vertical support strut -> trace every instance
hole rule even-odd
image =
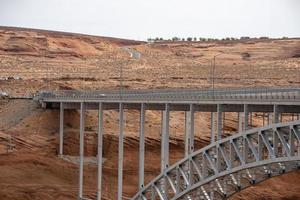
[[[222,125],[223,127],[222,122],[222,106],[223,105],[219,104],[217,106],[217,140],[221,140],[222,138]]]
[[[162,132],[161,149],[161,172],[163,172],[169,165],[169,104],[165,104],[165,109],[162,114]]]
[[[102,172],[103,154],[103,106],[102,102],[99,103],[98,118],[98,173],[97,190],[97,200],[101,200],[102,196]]]
[[[248,105],[246,104],[244,104],[244,125],[243,130],[247,130],[249,126],[248,124],[249,122],[249,114]]]
[[[168,168],[169,164],[169,104],[165,104],[165,108],[162,112],[162,122],[161,149],[161,171],[162,173]],[[161,184],[161,190],[164,200],[166,193],[167,195],[167,183],[165,178]]]
[[[272,124],[273,122],[274,116],[273,118],[272,113],[269,113],[268,116],[268,125]]]
[[[145,136],[145,104],[143,103],[141,104],[140,117],[140,132],[139,139],[140,137],[139,144],[139,187],[141,190],[144,186],[144,165],[145,147],[145,142],[144,144]]]
[[[273,110],[273,123],[279,123],[279,118],[278,105],[274,105]]]
[[[185,147],[184,154],[186,158],[189,154],[190,138],[190,114],[192,114],[188,111],[185,111],[185,137]]]
[[[60,125],[59,140],[59,155],[61,155],[62,157],[63,153],[63,146],[64,130],[64,107],[63,102],[60,102]]]
[[[84,118],[85,112],[84,103],[81,102],[80,107],[80,152],[79,154],[80,158],[79,175],[79,199],[82,199],[83,197],[83,177],[84,153],[84,132],[85,122],[84,124],[85,116]]]
[[[215,126],[214,121],[215,121],[214,118],[215,115],[214,112],[211,112],[211,143],[214,143],[215,141],[215,127],[214,124]]]
[[[122,195],[123,177],[123,149],[124,131],[124,117],[123,104],[121,103],[119,103],[119,138],[118,155],[118,194],[117,198],[118,200],[122,200]]]
[[[242,113],[238,112],[238,132],[241,132],[243,129],[243,117]]]
[[[188,139],[188,152],[186,156],[187,156],[193,152],[194,150],[194,108],[193,104],[190,104],[190,108],[188,116],[189,120],[188,118],[189,123],[188,126],[189,124],[188,131],[189,129],[188,136],[189,134]]]
[[[194,153],[194,140],[195,142],[194,132],[195,126],[194,128],[195,119],[194,110],[195,112],[193,104],[190,104],[190,113],[191,111],[190,120],[190,136],[191,134],[190,141],[190,155],[193,151]]]

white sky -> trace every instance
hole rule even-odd
[[[145,40],[149,37],[159,37],[170,38],[174,36],[183,37],[210,37],[215,38],[249,36],[254,37],[266,36],[273,37],[280,37],[284,36],[295,37],[300,37],[300,0],[0,0],[0,25],[5,26],[13,26],[54,30],[83,33],[88,34]]]

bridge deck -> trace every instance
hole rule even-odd
[[[125,103],[124,107],[127,109],[140,109],[141,103],[146,103],[149,110],[163,110],[166,103],[171,104],[170,109],[171,110],[185,111],[189,109],[189,104],[196,104],[195,109],[197,111],[209,112],[216,111],[218,104],[224,104],[224,111],[229,112],[242,112],[244,103],[250,105],[249,110],[259,112],[271,112],[274,105],[282,105],[285,112],[300,112],[300,89],[291,88],[287,89],[221,89],[217,90],[183,89],[153,90],[133,90],[111,91],[107,90],[97,91],[79,91],[71,90],[65,91],[43,92],[34,97],[41,102],[52,104],[52,107],[58,107],[60,102],[67,104],[66,109],[79,109],[79,103],[83,102],[87,104],[87,109],[97,109],[99,101],[105,103],[104,109],[117,109],[120,103]]]

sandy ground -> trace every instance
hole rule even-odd
[[[148,45],[140,42],[98,37],[50,32],[0,28],[0,77],[18,77],[20,80],[0,80],[0,91],[8,92],[12,96],[29,96],[40,89],[95,89],[106,88],[117,89],[120,82],[120,67],[123,67],[123,79],[125,88],[211,88],[211,72],[210,61],[215,54],[223,53],[216,58],[215,84],[217,88],[226,87],[300,87],[300,39],[274,40],[256,40],[228,42],[184,43],[164,43]],[[5,173],[0,173],[0,199],[74,199],[77,193],[78,183],[77,177],[78,169],[75,161],[69,162],[56,156],[58,143],[58,110],[42,110],[27,100],[0,100],[0,171]],[[105,111],[104,161],[104,199],[116,199],[117,174],[118,116],[117,111]],[[296,172],[278,177],[249,188],[232,197],[232,199],[300,199],[300,173]],[[124,197],[130,197],[137,191],[138,129],[138,113],[134,111],[126,111],[124,179]],[[146,182],[160,173],[160,149],[160,112],[146,111]],[[183,157],[183,140],[184,127],[182,123],[184,116],[182,112],[172,112],[170,125],[171,143],[170,148],[171,164]],[[65,117],[65,141],[64,148],[67,155],[78,156],[78,131],[79,117],[77,111],[67,111]],[[85,146],[86,156],[96,156],[96,141],[97,120],[95,112],[87,112]],[[204,113],[196,113],[196,149],[205,146],[209,140],[209,115]],[[85,165],[85,195],[94,198],[96,187],[96,167],[91,161]],[[237,115],[227,112],[225,124],[226,134],[231,134],[237,130]],[[128,53],[121,49],[122,45],[136,45],[131,47],[141,53],[141,60],[129,59]],[[254,113],[253,126],[262,126],[262,113]],[[289,115],[283,120],[290,120]]]

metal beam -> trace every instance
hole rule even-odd
[[[98,173],[97,190],[97,200],[101,200],[102,196],[102,172],[103,154],[103,105],[100,101],[99,105],[98,116]]]
[[[243,117],[242,113],[238,112],[238,132],[241,132],[243,129]]]
[[[244,126],[243,130],[247,130],[249,127],[249,114],[248,105],[246,104],[244,104]]]
[[[215,125],[214,120],[215,116],[214,118],[215,114],[214,112],[211,112],[211,143],[214,143],[215,141]]]
[[[223,129],[222,118],[222,106],[223,105],[219,104],[217,106],[217,140],[221,140],[222,138],[222,134],[223,130],[221,129]]]
[[[279,118],[278,105],[274,105],[273,110],[273,123],[279,123]]]
[[[192,114],[188,111],[186,111],[184,112],[185,116],[185,138],[184,142],[185,146],[184,154],[186,158],[189,154],[189,150],[190,138],[190,120],[189,122],[190,118],[190,114]]]
[[[124,148],[123,150],[124,140],[124,116],[123,105],[121,102],[119,105],[119,138],[118,155],[118,191],[117,198],[118,200],[122,200],[122,195],[123,177],[123,154]]]
[[[128,101],[124,103],[124,109],[129,109],[140,110],[141,103],[146,103],[147,110],[164,110],[165,103],[170,103],[170,111],[189,111],[189,105],[194,103],[194,110],[198,112],[216,112],[218,103],[222,104],[223,112],[243,112],[243,106],[245,102],[225,102],[227,101],[219,102],[212,102],[212,104],[208,104],[204,102],[196,102],[190,101],[178,102],[173,100],[165,101],[154,102],[150,102],[146,98],[145,100],[137,102],[133,100],[132,102]],[[66,99],[59,99],[54,102],[50,101],[44,102],[51,105],[51,109],[59,109],[60,103],[62,101],[64,101],[64,109],[80,109],[80,102],[85,102],[85,110],[98,110],[98,105],[100,101],[103,102],[103,110],[113,110],[118,109],[120,102],[115,101],[102,101],[102,99],[86,102],[89,100],[78,100],[74,101]],[[248,112],[263,112],[267,113],[269,112],[273,112],[273,105],[278,103],[269,104],[271,102],[267,101],[260,104],[251,104],[254,102],[248,102]],[[293,101],[290,106],[281,102],[280,103],[280,113],[300,113],[300,105],[296,105]]]
[[[194,109],[194,105],[192,104],[190,104],[190,117],[189,122],[190,120],[190,126],[189,131],[190,129],[190,138],[189,153],[190,155],[193,151],[194,153],[194,131],[195,127],[194,126],[195,120]]]
[[[193,104],[190,104],[190,106],[189,111],[185,112],[185,156],[187,156],[193,152],[194,150],[194,115],[194,108]]]
[[[60,125],[59,140],[59,155],[61,155],[62,157],[63,153],[63,146],[64,130],[64,106],[63,102],[60,102]]]
[[[165,109],[162,113],[162,132],[161,149],[161,172],[163,172],[167,167],[168,169],[169,163],[169,104],[165,104]]]
[[[85,112],[84,103],[81,103],[80,106],[80,150],[79,155],[80,159],[79,172],[79,199],[82,199],[83,197],[83,177],[84,153],[84,132],[85,122],[84,124],[85,116],[84,118]]]
[[[144,187],[144,169],[145,151],[145,104],[141,104],[140,117],[140,126],[139,143],[139,187],[140,189]]]
[[[268,125],[272,124],[272,113],[268,113],[267,116]]]

